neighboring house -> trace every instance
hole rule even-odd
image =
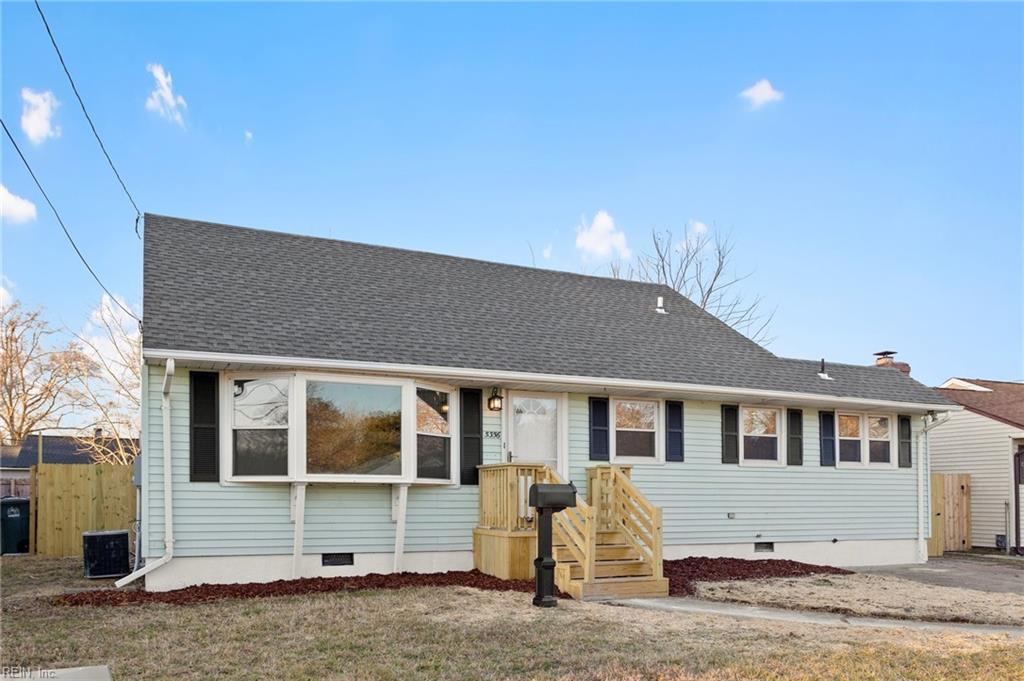
[[[1018,452],[1024,447],[1024,383],[978,379],[950,378],[938,390],[948,398],[963,406],[963,410],[952,414],[947,422],[936,427],[930,435],[932,451],[932,470],[936,472],[967,473],[971,475],[971,537],[974,547],[995,547],[1008,539],[1010,546],[1022,549],[1021,527],[1024,522],[1024,511],[1021,507],[1024,472]]]
[[[665,540],[655,559],[697,555],[788,558],[839,565],[924,562],[928,495],[921,434],[937,413],[958,407],[896,368],[785,359],[760,347],[666,286],[525,267],[319,238],[147,215],[144,263],[142,534],[147,589],[158,590],[205,582],[237,582],[377,572],[467,569],[492,559],[486,538],[503,534],[485,515],[495,494],[516,523],[532,517],[523,499],[529,477],[504,487],[480,483],[511,460],[574,481],[585,500],[589,475],[607,474],[628,490],[613,466],[631,465],[631,486],[657,510],[642,520]],[[634,555],[650,537],[589,526],[605,554]],[[632,570],[626,558],[603,565],[606,570]]]
[[[21,445],[3,446],[0,456],[0,496],[28,496],[29,467],[41,462],[49,464],[93,464],[89,451],[84,451],[74,436],[44,435],[40,437],[34,434],[25,438]],[[42,457],[40,460],[39,452],[40,438],[42,442]]]

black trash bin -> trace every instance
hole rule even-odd
[[[29,553],[29,539],[30,503],[28,498],[16,497],[7,497],[0,500],[0,554]]]

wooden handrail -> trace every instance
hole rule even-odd
[[[584,583],[589,583],[594,579],[597,541],[597,523],[595,509],[578,494],[576,494],[576,508],[568,508],[553,515],[553,528],[555,536],[565,544],[582,567]],[[556,471],[546,467],[544,482],[559,484],[566,483]]]
[[[534,515],[528,504],[528,491],[531,484],[544,480],[546,466],[542,464],[516,463],[512,464],[492,464],[479,467],[479,516],[478,527],[486,529],[494,529],[512,532],[535,530]]]
[[[622,531],[641,552],[645,559],[651,563],[654,578],[662,579],[663,575],[662,510],[647,499],[632,482],[628,475],[616,467],[609,467],[615,502],[615,517]]]

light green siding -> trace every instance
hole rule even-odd
[[[800,467],[754,468],[720,464],[720,404],[685,402],[685,461],[633,467],[633,479],[655,504],[663,507],[665,545],[781,541],[913,538],[916,532],[916,469],[862,470],[819,468],[817,411],[804,410],[804,465]],[[181,556],[291,554],[295,527],[291,521],[289,485],[275,483],[223,486],[217,483],[191,483],[188,479],[188,371],[181,368],[172,381],[172,456],[174,488],[175,554]],[[311,484],[307,487],[304,552],[391,552],[394,546],[391,488],[386,485]],[[406,551],[469,551],[472,547],[472,531],[478,516],[478,487],[414,487],[409,488],[406,539]],[[147,557],[163,553],[163,518],[161,394],[163,367],[153,365],[144,376],[143,540]],[[589,444],[587,395],[570,395],[568,416],[569,474],[585,496]],[[483,438],[484,463],[502,461],[501,437]],[[483,430],[501,434],[501,415],[484,410]]]
[[[290,492],[288,484],[269,483],[223,486],[218,483],[189,483],[188,370],[178,369],[172,383],[172,451],[175,551],[178,556],[287,554],[293,550],[294,528],[290,515]],[[303,552],[391,552],[394,547],[395,524],[392,520],[390,485],[359,485],[311,484],[307,488]],[[472,550],[472,531],[478,515],[478,488],[474,485],[457,488],[412,486],[409,491],[406,536],[406,551]],[[161,391],[164,367],[151,366],[145,374],[144,464],[143,539],[147,557],[163,554],[163,500]],[[501,438],[483,439],[484,463],[501,461]],[[501,415],[484,410],[484,431],[501,431]]]
[[[689,401],[685,403],[684,441],[685,461],[633,466],[632,478],[653,503],[663,508],[663,533],[665,545],[757,542],[761,541],[815,541],[837,539],[907,539],[917,537],[916,434],[921,428],[920,419],[914,419],[914,468],[859,470],[819,466],[818,411],[804,408],[804,461],[802,466],[748,467],[721,463],[721,404]],[[570,475],[581,492],[586,488],[586,468],[592,464],[589,460],[588,397],[574,394],[570,399],[569,427]]]

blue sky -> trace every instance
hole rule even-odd
[[[652,228],[680,230],[699,222],[733,236],[738,271],[752,272],[743,289],[777,307],[771,349],[781,355],[866,363],[875,350],[896,349],[921,380],[934,384],[951,375],[1022,380],[1022,242],[1024,191],[1022,5],[1008,4],[435,5],[46,3],[43,7],[108,149],[144,211],[529,264],[562,269],[599,273],[605,258],[577,247],[577,232],[604,210],[615,230],[585,244],[643,250]],[[132,232],[133,211],[109,172],[31,3],[2,3],[2,114],[88,257],[110,288],[137,306],[141,301],[141,245]],[[2,146],[2,185],[37,208],[6,199],[2,254],[4,287],[29,305],[44,305],[54,319],[78,329],[101,295],[71,250],[6,140]],[[764,79],[770,82],[759,108],[739,94]],[[173,79],[161,100],[156,74]]]

